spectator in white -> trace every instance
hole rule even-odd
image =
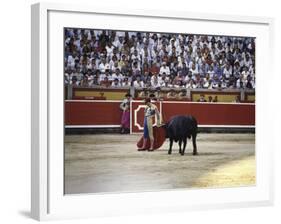
[[[214,89],[218,89],[219,87],[219,79],[217,74],[215,74],[213,78],[212,84],[212,88]]]
[[[209,74],[206,74],[206,77],[204,79],[203,88],[209,89],[208,88],[210,87],[211,83],[210,82],[210,78]]]
[[[133,86],[136,88],[143,88],[144,86],[143,80],[142,82],[141,79],[140,75],[138,75],[137,74],[136,79],[133,83]]]
[[[122,82],[121,85],[123,87],[130,87],[131,85],[130,81],[129,81],[128,77],[125,77]]]
[[[69,69],[70,70],[66,71],[64,76],[65,84],[70,84],[70,83],[72,76],[72,71]]]
[[[147,58],[150,62],[151,59],[151,55],[150,50],[149,51],[147,46],[143,46],[145,47],[141,50],[140,55],[143,60],[145,59],[143,58]],[[144,61],[143,62],[144,64]]]
[[[250,67],[252,65],[252,61],[248,53],[247,55],[246,53],[244,61],[244,66]]]
[[[118,51],[120,51],[124,44],[123,45],[124,40],[124,36],[117,34],[116,33],[115,41],[112,43],[114,47],[118,49]]]
[[[92,86],[93,85],[95,76],[94,73],[90,72],[89,74],[88,72],[88,80],[89,86]]]
[[[116,77],[113,81],[111,86],[114,87],[121,87],[121,85],[118,79]]]
[[[118,63],[118,60],[116,56],[114,54],[109,61],[109,68],[111,71],[114,67],[115,63],[119,64]]]
[[[227,81],[225,77],[223,75],[221,82],[220,83],[221,89],[223,89],[227,88]]]
[[[231,73],[232,75],[232,69],[230,65],[228,64],[230,63],[227,63],[223,70],[223,74],[227,80],[228,78],[229,80]]]
[[[151,78],[151,85],[153,88],[160,87],[159,78],[157,74],[154,74]]]
[[[241,70],[239,60],[236,60],[234,64],[233,73],[233,74],[237,80],[240,76],[240,68]]]
[[[96,63],[96,59],[94,58],[92,59],[91,59],[87,66],[88,71],[89,70],[93,70],[97,69]]]
[[[109,69],[106,69],[104,74],[102,73],[99,78],[99,82],[101,82],[105,80],[105,77],[108,81],[112,81],[112,77],[109,72]]]
[[[136,51],[135,49],[131,57],[131,60],[140,62],[141,60],[140,54],[139,56],[137,49]]]
[[[151,51],[151,58],[154,60],[156,60],[156,58],[158,54],[157,45],[154,45],[152,50]]]
[[[100,73],[104,73],[105,72],[106,62],[105,58],[102,58],[100,63],[99,66],[99,70],[102,72]]]
[[[172,39],[171,37],[170,42],[166,49],[168,51],[169,55],[171,54],[173,47],[176,51],[175,43],[175,39],[173,37]]]
[[[164,72],[166,75],[170,75],[170,70],[168,66],[167,67],[166,62],[163,62],[162,66],[160,68],[160,72],[158,73],[162,75]]]
[[[77,68],[73,75],[76,77],[77,81],[79,81],[79,83],[82,79],[83,78],[83,74],[79,68]]]
[[[163,75],[158,75],[158,80],[159,86],[158,84],[159,88],[164,85],[166,77],[166,75],[164,72]]]
[[[240,89],[243,88],[244,88],[244,82],[242,74],[239,79],[238,79],[236,83],[236,87]]]
[[[187,82],[186,87],[188,89],[195,89],[196,87],[196,85],[193,79],[191,79]]]
[[[67,67],[73,69],[75,66],[75,58],[71,55],[69,55],[67,61]]]
[[[116,72],[112,74],[112,78],[113,80],[117,78],[119,81],[120,83],[123,79],[123,75],[120,73],[120,69],[118,68],[116,68],[115,71]]]
[[[107,46],[105,47],[107,52],[107,57],[110,57],[110,59],[113,55],[114,46],[110,43],[112,42],[108,42]]]
[[[242,73],[241,73],[243,77],[243,82],[246,83],[248,75],[249,75],[248,67],[244,66],[243,69]]]
[[[184,81],[186,83],[188,83],[191,78],[192,80],[192,73],[189,71],[187,75],[185,76]]]
[[[195,63],[192,63],[191,67],[189,71],[191,71],[192,75],[193,76],[194,76],[199,73],[197,68],[195,67],[197,67]]]
[[[105,60],[106,64],[105,62],[105,71],[107,69],[111,71],[112,68],[111,67],[109,63],[107,57]]]
[[[130,54],[134,54],[135,52],[136,50],[137,52],[137,56],[139,53],[139,48],[137,46],[137,42],[134,42],[134,46],[130,49]]]
[[[213,65],[209,66],[209,69],[207,73],[209,75],[210,79],[213,79],[214,74],[215,74],[213,66],[211,66]]]

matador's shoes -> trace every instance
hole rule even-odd
[[[146,148],[138,148],[138,151],[145,151],[149,149]]]

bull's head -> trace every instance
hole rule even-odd
[[[168,129],[167,131],[168,126],[168,122],[165,123],[161,126],[165,129],[166,133],[165,138],[169,138],[168,133]]]

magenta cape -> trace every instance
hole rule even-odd
[[[161,147],[163,144],[165,140],[166,136],[166,131],[164,127],[163,126],[161,127],[154,126],[153,128],[154,144],[153,149],[157,149]],[[138,148],[142,148],[143,144],[143,135],[139,141],[138,140],[137,146]],[[149,138],[145,147],[147,149],[151,148],[150,147],[150,141]]]
[[[130,128],[130,111],[126,110],[128,111],[123,111],[122,115],[121,124],[122,128]]]

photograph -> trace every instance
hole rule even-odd
[[[255,82],[256,36],[225,36],[216,34],[153,32],[132,30],[95,29],[95,27],[64,27],[64,59],[64,70],[64,84],[64,194],[94,194],[155,191],[187,189],[248,187],[256,185],[255,130]]]

